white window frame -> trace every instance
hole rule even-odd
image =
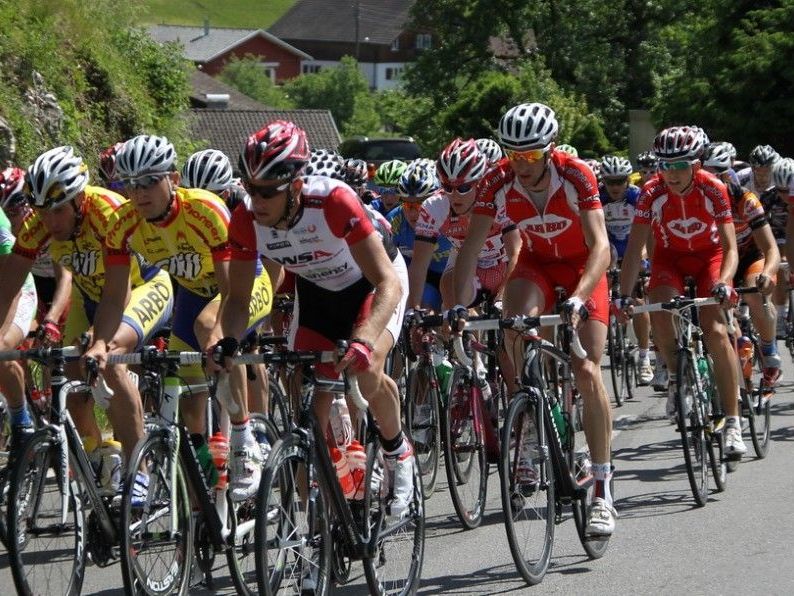
[[[415,49],[421,50],[426,49],[431,49],[432,45],[432,35],[427,33],[420,33],[416,35],[415,44]]]

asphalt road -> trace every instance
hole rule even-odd
[[[475,594],[528,593],[603,594],[794,594],[794,515],[792,509],[794,486],[794,367],[789,360],[784,365],[784,382],[773,402],[772,441],[767,459],[757,460],[748,439],[749,454],[735,472],[730,474],[726,493],[713,493],[706,507],[696,508],[687,481],[678,435],[664,417],[664,396],[643,388],[638,390],[636,399],[615,410],[614,452],[616,505],[619,515],[617,528],[604,559],[589,561],[578,540],[570,512],[556,530],[551,567],[541,586],[527,587],[515,570],[504,533],[496,472],[492,468],[487,510],[481,527],[472,531],[461,530],[445,487],[442,463],[440,487],[427,504],[427,538],[420,594]],[[88,567],[83,594],[121,594],[118,565],[102,569]],[[233,594],[225,567],[218,566],[214,589],[196,588],[190,594]],[[348,595],[367,593],[360,565],[354,567],[351,583],[335,592]],[[0,586],[13,590],[6,554],[0,554]]]

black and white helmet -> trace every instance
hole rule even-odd
[[[704,167],[712,168],[720,172],[723,172],[731,168],[732,160],[730,148],[728,143],[717,142],[708,144],[703,152],[702,157],[702,163]]]
[[[167,173],[173,170],[176,154],[174,147],[167,138],[150,135],[140,135],[127,140],[119,150],[116,157],[116,169],[119,178],[133,178],[144,175],[150,174]]]
[[[524,150],[545,148],[555,140],[559,129],[559,125],[554,112],[550,107],[540,103],[525,103],[514,107],[507,111],[501,118],[498,131],[501,143],[504,147],[519,150]]]
[[[40,155],[28,169],[26,175],[26,185],[34,206],[45,209],[53,209],[75,198],[87,186],[89,179],[88,168],[81,157],[75,155],[73,146],[62,146],[50,150]]]
[[[195,153],[188,157],[182,169],[182,181],[180,185],[187,188],[199,188],[214,192],[225,191],[233,183],[233,168],[229,159],[223,152],[213,149],[207,149]]]
[[[637,157],[637,162],[640,167],[646,169],[656,168],[658,164],[658,159],[654,153],[650,151],[639,153]]]
[[[664,129],[658,133],[654,141],[653,150],[656,156],[662,161],[670,161],[693,160],[699,159],[705,145],[703,130],[697,127],[683,126],[677,126]]]
[[[397,188],[398,194],[405,197],[417,197],[424,198],[439,188],[439,182],[436,175],[435,167],[435,163],[430,160],[420,158],[411,162],[401,176]]]
[[[628,159],[618,156],[608,156],[603,157],[601,161],[601,175],[605,178],[626,178],[632,174],[633,170],[631,163]]]
[[[345,162],[343,157],[336,152],[323,149],[316,149],[311,151],[311,155],[308,163],[303,170],[302,175],[323,176],[345,181]]]
[[[344,162],[345,182],[349,185],[355,187],[362,186],[366,184],[369,178],[367,164],[364,160],[356,158],[349,158]]]
[[[794,187],[794,159],[790,158],[780,158],[772,165],[772,177],[773,183],[776,188],[788,188],[790,192]]]
[[[481,138],[476,140],[476,144],[480,151],[486,158],[489,165],[494,164],[503,158],[503,152],[500,146],[495,140],[488,138]]]
[[[769,166],[773,165],[781,156],[769,145],[758,145],[751,152],[748,159],[749,164],[756,167]]]
[[[602,178],[601,161],[591,158],[587,158],[583,160],[585,163],[591,170],[599,182]]]

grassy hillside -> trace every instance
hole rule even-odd
[[[222,27],[253,28],[267,28],[289,9],[293,5],[295,0],[224,0],[220,2],[216,0],[143,0],[147,10],[140,15],[141,23],[155,24],[201,25],[207,17],[211,26]]]

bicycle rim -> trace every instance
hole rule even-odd
[[[441,453],[440,410],[438,388],[435,372],[431,365],[421,365],[411,370],[408,385],[408,391],[406,395],[406,426],[413,441],[415,454],[422,478],[423,491],[425,498],[429,498],[434,491],[437,479]],[[417,415],[421,412],[422,416]]]
[[[143,439],[136,448],[131,461],[121,505],[121,569],[126,593],[155,596],[167,594],[187,594],[194,547],[190,503],[181,464],[173,453],[169,439],[155,435]],[[133,503],[133,488],[138,471],[147,476],[149,483],[147,489],[137,486],[140,499]]]
[[[472,383],[459,377],[450,394],[450,401],[446,416],[445,465],[450,493],[456,513],[464,528],[472,529],[480,525],[484,511],[487,491],[488,465],[482,428],[477,427],[474,408],[478,408],[475,398]],[[482,424],[484,414],[480,411],[477,416]]]
[[[541,582],[549,566],[554,537],[555,501],[555,483],[550,457],[541,463],[533,463],[535,480],[519,476],[520,453],[522,440],[529,440],[537,444],[538,436],[534,407],[527,395],[517,395],[512,400],[507,412],[501,439],[500,464],[501,496],[505,527],[511,553],[517,569],[526,582],[533,585]]]
[[[707,439],[705,435],[704,420],[701,395],[697,385],[692,363],[688,357],[680,356],[679,360],[677,406],[678,412],[678,427],[682,442],[687,473],[691,489],[696,502],[699,506],[703,506],[707,503],[708,493]]]
[[[613,394],[617,408],[622,406],[625,395],[626,381],[625,366],[623,351],[621,327],[614,316],[610,316],[608,331],[608,346],[610,362],[610,372],[613,388]]]
[[[375,542],[376,547],[374,556],[363,560],[365,574],[371,594],[386,596],[403,596],[415,593],[419,586],[424,555],[425,533],[425,521],[424,500],[418,465],[414,465],[414,492],[412,501],[402,518],[392,518],[386,515],[386,504],[385,500],[388,495],[382,460],[379,453],[380,449],[372,443],[368,448],[364,518],[369,524],[370,535]]]
[[[269,375],[269,412],[268,417],[277,430],[278,437],[290,431],[292,424],[287,399],[283,388],[277,376],[273,375]]]
[[[760,390],[753,392],[753,396],[746,396],[750,401],[746,410],[748,414],[748,425],[753,445],[756,455],[760,459],[765,458],[768,453],[770,434],[771,410],[771,400],[763,398]]]
[[[727,487],[727,480],[728,476],[727,469],[727,464],[724,454],[724,432],[721,430],[709,433],[707,446],[710,471],[715,483],[715,490],[722,493]]]
[[[257,513],[255,531],[256,574],[260,594],[299,594],[310,591],[316,594],[324,594],[328,591],[332,548],[323,493],[315,482],[310,482],[307,476],[306,453],[299,441],[289,435],[276,444],[265,467],[257,498]]]
[[[29,440],[16,462],[9,478],[10,486],[8,506],[8,534],[9,558],[15,585],[19,594],[33,595],[52,594],[79,595],[83,582],[86,558],[84,514],[79,496],[81,491],[76,481],[65,478],[60,466],[61,448],[58,438],[45,430],[37,433]]]

